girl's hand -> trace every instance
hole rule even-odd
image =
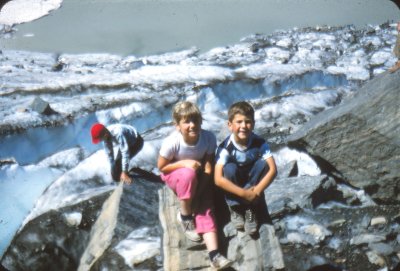
[[[195,160],[182,160],[181,162],[184,167],[187,168],[191,168],[196,171],[201,168],[201,163]]]

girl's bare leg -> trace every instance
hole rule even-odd
[[[191,209],[192,200],[190,199],[186,199],[184,200],[180,200],[180,210],[181,214],[185,216],[193,214],[192,213],[192,207]]]
[[[203,234],[203,238],[206,245],[208,251],[217,250],[218,248],[218,244],[217,233],[215,232],[208,232]]]

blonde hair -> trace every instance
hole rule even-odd
[[[244,101],[240,101],[231,105],[228,111],[228,120],[231,121],[233,120],[236,114],[240,114],[250,119],[254,122],[254,113],[255,115],[254,109],[249,103]]]
[[[174,106],[172,116],[175,123],[175,124],[179,124],[179,122],[183,119],[193,119],[195,122],[202,123],[202,117],[201,113],[199,109],[196,105],[191,102],[187,101],[183,101],[179,102]]]

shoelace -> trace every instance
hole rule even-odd
[[[255,218],[254,214],[252,210],[246,210],[246,217],[249,221],[253,222],[255,219]]]
[[[211,261],[218,267],[220,266],[220,262],[219,259],[221,256],[219,253],[213,257]]]
[[[232,212],[232,213],[235,218],[240,218],[241,217],[239,213],[235,211]]]
[[[188,221],[184,221],[185,227],[185,231],[188,230],[190,231],[194,229],[194,224],[192,220]]]

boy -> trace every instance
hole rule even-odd
[[[276,166],[268,145],[263,139],[252,132],[255,124],[253,107],[248,102],[238,102],[230,106],[228,113],[228,126],[232,134],[225,139],[219,146],[217,152],[215,171],[215,184],[225,192],[225,198],[231,214],[231,221],[237,230],[244,230],[250,235],[255,234],[258,229],[256,214],[256,208],[259,202],[265,200],[263,191],[271,184],[276,175]]]
[[[143,147],[143,140],[134,127],[123,124],[114,124],[107,127],[100,123],[95,123],[91,129],[91,135],[93,144],[97,144],[102,141],[111,166],[111,174],[114,181],[122,181],[127,184],[131,184],[132,180],[128,173],[129,160],[134,157]],[[113,143],[118,147],[117,155],[114,158],[114,148]]]
[[[393,73],[399,69],[400,69],[400,22],[397,23],[397,28],[398,34],[395,46],[393,50],[393,52],[397,58],[398,59],[394,66],[392,66],[389,70],[390,73]]]

